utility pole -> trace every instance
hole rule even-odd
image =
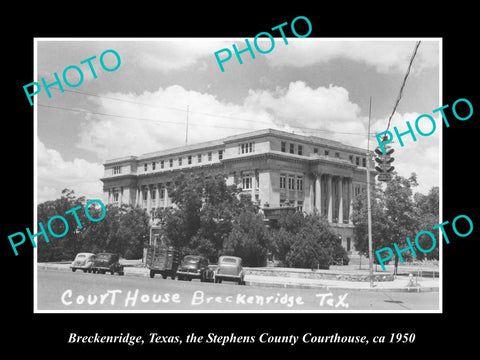
[[[367,178],[367,198],[368,234],[369,256],[369,268],[370,286],[372,289],[374,285],[373,282],[373,262],[372,239],[372,229],[371,210],[371,206],[370,183],[370,152],[369,148],[370,138],[370,132],[371,110],[371,106],[372,98],[370,97],[369,109],[369,113],[367,139],[367,154],[366,158],[367,158],[366,164]]]
[[[186,130],[185,141],[185,145],[187,145],[188,141],[188,121],[189,109],[189,105],[187,105],[186,122]]]

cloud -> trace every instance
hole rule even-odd
[[[278,88],[272,91],[251,89],[241,105],[221,101],[211,94],[187,90],[180,86],[176,85],[137,95],[131,94],[109,94],[102,98],[96,98],[99,113],[120,115],[117,117],[108,117],[100,115],[91,115],[87,124],[82,127],[77,145],[81,149],[93,152],[103,160],[122,156],[139,154],[184,145],[187,119],[187,104],[189,125],[188,134],[188,143],[192,144],[259,129],[274,128],[302,133],[302,129],[307,128],[306,134],[311,134],[311,129],[318,135],[326,131],[335,132],[347,129],[351,132],[365,133],[363,120],[359,122],[359,105],[350,102],[347,89],[335,86],[312,88],[300,81],[290,83],[287,88]],[[339,139],[346,140],[348,136],[340,134]],[[112,101],[105,97],[120,99],[124,101]]]
[[[338,59],[346,59],[367,64],[374,67],[378,73],[404,72],[407,67],[415,46],[416,41],[387,40],[372,41],[374,40],[361,39],[353,41],[341,40],[336,41],[331,39],[325,40],[313,38],[295,39],[289,40],[289,45],[284,45],[281,40],[276,40],[275,53],[265,59],[273,67],[289,66],[302,67],[317,64],[321,64]],[[412,69],[417,72],[424,68],[438,65],[439,53],[439,46],[437,41],[422,41],[417,53]]]
[[[94,153],[103,160],[111,159],[130,155],[136,155],[184,145],[187,114],[187,104],[189,105],[188,118],[189,123],[188,136],[188,143],[192,144],[265,128],[273,128],[308,135],[314,135],[342,142],[349,145],[367,148],[367,134],[368,118],[360,115],[360,107],[349,99],[348,91],[344,87],[335,86],[312,88],[301,81],[291,82],[288,87],[272,90],[250,90],[241,105],[223,102],[211,94],[187,90],[180,86],[176,85],[137,95],[131,94],[107,94],[106,97],[119,98],[125,101],[115,101],[104,98],[95,98],[100,113],[117,114],[123,117],[107,117],[103,115],[90,115],[89,121],[82,126],[76,146]],[[428,137],[417,136],[418,142],[411,141],[407,136],[403,137],[405,145],[402,149],[396,140],[395,166],[402,176],[409,176],[411,172],[417,172],[420,183],[425,187],[417,190],[427,191],[432,186],[438,185],[438,133]],[[407,119],[413,125],[419,114],[413,113],[395,114],[392,120],[392,127],[396,125],[400,130]],[[372,119],[372,134],[385,130],[387,119]],[[377,145],[374,136],[370,140],[370,148],[374,149]]]
[[[47,148],[40,140],[37,140],[37,199],[38,203],[59,198],[63,189],[68,188],[74,190],[78,196],[85,196],[92,199],[102,199],[102,184],[100,179],[103,175],[103,165],[89,162],[83,159],[76,158],[72,161],[65,161],[60,153],[56,150]]]
[[[196,39],[160,39],[156,41],[140,42],[137,46],[138,51],[131,55],[135,58],[134,63],[144,68],[152,70],[156,70],[164,72],[183,69],[198,63],[200,59],[208,57],[209,62],[215,61],[214,52],[225,47],[231,46],[230,42],[219,40],[214,40],[207,38],[200,38]],[[206,69],[206,62],[201,61],[197,70]]]

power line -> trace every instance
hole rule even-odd
[[[386,131],[388,131],[390,126],[391,120],[396,110],[403,93],[403,90],[406,83],[406,81],[410,72],[411,67],[421,41],[418,41],[415,47],[408,66],[407,71],[404,77],[399,93],[397,98],[392,112],[388,120],[388,123]]]
[[[179,125],[180,123],[176,121],[160,120],[151,119],[138,117],[133,117],[129,116],[112,114],[97,112],[86,110],[69,108],[53,106],[40,104],[37,104],[37,106],[68,111],[85,113],[104,116],[116,117],[120,118],[137,120],[148,121],[156,123],[168,123],[172,124]],[[240,130],[251,130],[251,128],[224,127],[217,125],[211,125],[212,127],[219,128],[231,129]],[[203,124],[192,124],[195,126],[210,126]]]
[[[84,92],[64,89],[64,91],[90,96],[129,103],[137,105],[143,105],[155,108],[162,108],[184,112],[188,112],[192,114],[196,114],[219,118],[236,120],[238,121],[249,122],[257,124],[261,124],[272,125],[272,122],[235,117],[227,115],[221,115],[198,111],[192,111],[191,109],[187,109],[172,107],[155,105],[122,99]],[[324,129],[318,129],[287,124],[291,128],[310,132],[340,134],[344,135],[365,136],[365,133],[343,132]],[[209,125],[201,124],[204,126],[209,126],[229,129],[250,130],[252,128],[223,127],[220,125]],[[117,116],[115,115],[104,114],[108,116]],[[157,120],[146,119],[145,120],[155,121]],[[59,109],[69,110],[65,108],[61,108]],[[59,91],[57,88],[52,88],[54,89]],[[133,116],[132,119],[136,119]],[[166,122],[165,120],[160,122]]]

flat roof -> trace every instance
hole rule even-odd
[[[220,147],[228,143],[235,142],[247,139],[263,137],[271,135],[272,136],[309,143],[313,145],[317,144],[320,145],[327,146],[359,153],[363,153],[367,150],[365,149],[344,144],[338,141],[328,139],[311,135],[302,135],[270,128],[266,128],[236,135],[229,136],[224,138],[188,145],[181,146],[153,152],[145,153],[138,156],[129,156],[106,160],[104,164],[109,164],[126,161],[136,161],[169,155],[173,155],[178,154],[195,151],[196,150]]]

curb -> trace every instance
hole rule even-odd
[[[366,287],[350,287],[342,285],[327,285],[312,283],[273,282],[269,282],[254,280],[245,280],[245,285],[250,286],[255,286],[290,289],[294,288],[299,289],[340,290],[345,291],[359,291],[382,292],[439,292],[439,286],[417,287],[391,287],[393,288],[377,287],[372,288]],[[124,268],[125,277],[126,276],[148,277],[148,270],[144,268],[128,267],[128,266]],[[37,264],[37,269],[48,270],[71,271],[70,266],[66,266],[65,264]]]
[[[395,287],[389,288],[379,287],[369,288],[349,287],[332,285],[310,284],[277,283],[270,283],[255,281],[247,281],[246,279],[245,284],[251,286],[257,286],[277,288],[287,288],[310,289],[332,290],[355,291],[382,292],[439,292],[439,287],[434,286],[424,287]]]

